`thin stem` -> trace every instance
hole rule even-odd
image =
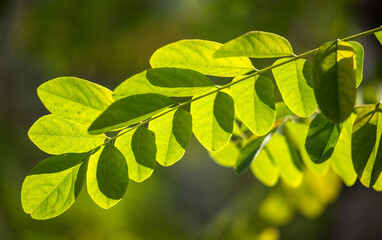
[[[275,68],[294,61],[301,58],[314,54],[319,48],[314,49],[298,55],[294,55],[294,56],[280,63],[269,66],[259,70],[255,68],[256,72],[250,74],[236,81],[229,83],[218,88],[214,90],[199,96],[182,103],[180,103],[176,106],[153,117],[145,120],[138,124],[132,127],[128,127],[124,129],[122,129],[120,133],[115,136],[110,138],[102,144],[96,148],[100,147],[121,136],[145,124],[166,114],[176,110],[190,104],[195,101],[215,93],[227,88],[231,87],[231,86],[246,80],[250,78],[264,73]],[[347,41],[370,35],[374,33],[382,30],[382,25],[378,27],[367,31],[366,31],[338,40],[343,41]],[[92,151],[95,149],[91,150]]]

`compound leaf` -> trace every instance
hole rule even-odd
[[[301,117],[307,117],[313,114],[317,107],[317,103],[315,99],[314,91],[312,85],[312,65],[309,61],[302,59],[297,59],[297,60],[284,64],[272,69],[273,74],[283,99],[288,108],[297,115]],[[273,65],[277,65],[287,61],[286,59],[278,59]]]
[[[350,115],[352,113],[356,98],[356,62],[353,47],[348,43],[341,41],[324,43],[317,51],[314,58],[313,69],[313,86],[317,102],[323,114],[331,121],[335,123],[339,123],[345,121]]]
[[[220,59],[214,58],[212,55],[222,44],[216,42],[201,40],[181,40],[167,45],[157,50],[152,56],[150,60],[150,64],[153,68],[166,67],[174,67],[194,70],[207,75],[226,77],[232,77],[244,74],[254,70],[251,61],[247,58],[239,57]]]
[[[108,131],[113,130],[130,125],[135,124],[150,117],[168,107],[174,103],[174,101],[167,97],[162,95],[156,94],[141,94],[126,97],[115,102],[108,107],[91,125],[88,130],[90,134],[96,134],[103,133]]]
[[[105,135],[90,135],[87,131],[87,126],[64,119],[52,114],[41,117],[35,122],[28,132],[28,136],[35,145],[45,152],[56,155],[69,152],[76,153],[80,153],[89,151],[102,144],[105,139]]]
[[[22,186],[21,197],[22,206],[25,212],[31,215],[32,218],[37,219],[47,219],[55,217],[66,211],[74,202],[78,195],[82,187],[85,177],[86,162],[88,157],[88,153],[83,153],[79,154],[75,153],[69,153],[64,155],[54,156],[46,159],[35,166],[25,179]]]
[[[367,187],[372,187],[380,178],[380,174],[382,170],[382,144],[381,140],[382,128],[382,107],[379,103],[376,108],[373,106],[364,108],[357,116],[353,127],[352,140],[352,158],[355,170],[362,184],[363,184]]]
[[[122,153],[115,147],[111,144],[108,144],[100,149],[90,157],[87,172],[87,189],[90,196],[96,204],[105,209],[112,207],[120,201],[124,195],[126,191],[129,179],[128,172],[128,167],[125,159]]]
[[[237,113],[241,121],[256,135],[264,135],[269,132],[273,125],[276,115],[274,93],[274,86],[271,80],[264,76],[255,76],[231,86],[231,93],[234,100]],[[234,79],[234,81],[240,81],[240,79],[245,78],[245,76],[241,76]]]
[[[292,48],[289,42],[284,38],[276,34],[267,32],[257,31],[253,31],[245,34],[224,44],[224,45],[217,49],[215,53],[214,52],[214,57],[239,57],[268,58],[281,57],[285,56],[289,56],[293,54]]]
[[[279,177],[279,170],[268,146],[266,145],[263,149],[252,162],[251,167],[252,172],[257,179],[267,186],[271,187],[275,185],[278,181]]]
[[[164,115],[159,118],[150,121],[149,125],[149,129],[155,133],[156,138],[155,138],[157,149],[156,159],[161,165],[165,166],[169,166],[180,160],[183,156],[192,134],[192,119],[190,113],[182,109],[178,109]]]
[[[337,143],[333,153],[329,160],[332,168],[342,179],[346,186],[352,186],[355,182],[357,177],[352,160],[351,152],[351,148],[352,130],[354,121],[356,117],[353,113],[344,123]]]
[[[131,77],[120,84],[113,92],[113,98],[116,100],[133,95],[151,93],[155,93],[171,97],[183,97],[197,95],[206,91],[215,85],[209,78],[198,72],[186,69],[170,68],[157,68],[146,70]]]
[[[191,103],[191,113],[193,121],[193,125],[192,130],[199,142],[209,151],[220,151],[229,141],[233,131],[234,117],[234,102],[229,94],[222,92],[217,92],[199,99]]]
[[[145,180],[150,177],[154,170],[156,163],[156,155],[157,149],[155,143],[155,136],[153,132],[148,129],[144,127],[140,126],[134,130],[128,132],[122,135],[116,139],[115,145],[122,153],[127,161],[129,178],[136,182],[141,182]]]
[[[52,113],[60,116],[63,118],[71,120],[82,124],[89,125],[113,102],[112,96],[112,92],[108,89],[97,84],[81,79],[73,77],[61,77],[49,81],[42,84],[37,90],[38,95],[45,107]]]
[[[305,147],[309,155],[313,162],[318,163],[322,163],[330,158],[336,146],[342,128],[342,124],[335,124],[331,122],[322,114],[317,114],[310,124],[307,139],[306,137]]]

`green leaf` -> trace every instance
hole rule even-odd
[[[275,103],[276,113],[276,120],[278,120],[287,116],[294,115],[292,111],[288,108],[284,102],[277,102]]]
[[[107,209],[113,206],[119,202],[125,194],[128,184],[129,179],[128,172],[128,167],[125,159],[122,153],[117,148],[110,144],[108,144],[100,149],[90,157],[87,172],[87,189],[90,196],[96,204],[105,209]]]
[[[191,103],[191,113],[193,121],[193,125],[192,130],[199,142],[209,151],[220,151],[229,141],[233,131],[234,115],[234,102],[229,94],[222,92],[216,92],[205,97],[198,99]]]
[[[349,44],[352,45],[355,54],[356,70],[356,87],[357,87],[361,84],[363,77],[363,67],[364,51],[363,47],[360,43],[353,41],[348,41]]]
[[[285,136],[278,133],[275,133],[272,137],[272,139],[268,142],[267,147],[279,170],[281,179],[290,187],[295,187],[299,186],[302,181],[303,177],[303,173],[301,167],[301,161],[300,157],[297,152],[288,142]],[[257,161],[255,158],[255,162]]]
[[[284,133],[290,143],[294,145],[300,154],[301,158],[306,166],[308,167],[308,169],[317,174],[321,175],[325,174],[328,170],[330,165],[326,162],[320,163],[313,162],[309,156],[305,148],[305,141],[307,137],[309,126],[308,124],[300,123],[289,121],[285,123]]]
[[[352,113],[356,98],[356,65],[353,47],[348,43],[341,41],[324,43],[317,51],[314,58],[313,67],[313,86],[317,102],[323,114],[331,121],[335,123],[339,123],[345,121],[350,115]]]
[[[153,69],[149,69],[133,76],[121,83],[113,92],[113,98],[116,100],[133,95],[151,93],[155,93],[171,97],[183,97],[201,94],[215,85],[209,78],[198,72],[186,69],[170,68],[157,68]]]
[[[192,119],[190,113],[182,109],[178,109],[164,115],[159,118],[150,121],[149,125],[149,129],[155,133],[156,138],[155,138],[157,149],[156,159],[161,165],[165,166],[169,166],[180,160],[184,154],[187,147],[192,134]]]
[[[380,177],[380,174],[382,170],[382,154],[381,156],[382,146],[381,138],[382,130],[382,107],[379,103],[376,108],[373,106],[364,108],[358,115],[353,126],[352,143],[352,158],[355,170],[362,184],[363,184],[367,187],[372,187],[377,182]]]
[[[224,167],[234,167],[240,152],[238,146],[237,148],[236,144],[231,141],[229,141],[224,147],[224,148],[218,151],[213,152],[209,151],[209,156],[218,164]]]
[[[273,125],[276,115],[274,93],[274,86],[271,80],[264,76],[254,76],[256,77],[251,77],[236,84],[231,86],[231,93],[234,100],[237,113],[241,121],[256,135],[264,135],[269,132]],[[240,79],[245,78],[245,76],[241,76],[234,79],[233,81],[240,81]]]
[[[379,41],[382,46],[382,31],[379,31],[374,33],[376,37]]]
[[[43,151],[55,155],[61,154],[69,152],[76,153],[80,153],[90,151],[103,143],[105,139],[105,135],[90,135],[87,131],[87,126],[64,119],[52,114],[41,117],[41,118],[36,121],[30,129],[28,135],[32,142]]]
[[[272,134],[268,134],[267,136],[263,136],[256,139],[252,141],[247,144],[241,149],[235,165],[235,171],[237,174],[241,174],[245,172],[245,171],[249,169],[251,164],[257,156],[266,145],[268,143],[272,136]]]
[[[314,91],[312,85],[312,65],[309,61],[302,59],[298,59],[292,62],[287,63],[272,69],[273,74],[283,99],[288,108],[297,115],[301,117],[307,117],[313,114],[317,107],[317,103],[315,99]],[[279,59],[272,65],[277,65],[289,60],[287,59]]]
[[[148,129],[141,126],[136,129],[132,131],[127,132],[116,139],[115,145],[123,154],[127,162],[128,166],[128,170],[129,178],[137,182],[141,182],[145,180],[150,177],[154,170],[156,163],[156,155],[157,149],[155,143],[155,136],[153,132]]]
[[[254,160],[250,166],[253,173],[255,177],[265,185],[271,187],[275,185],[278,181],[279,177],[279,170],[268,146],[265,146],[263,150],[259,152],[258,156]]]
[[[241,57],[239,56],[258,58],[269,58],[289,56],[293,54],[292,48],[289,42],[283,37],[273,33],[258,31],[253,31],[245,34],[226,43],[222,46],[215,52],[214,57]]]
[[[37,89],[38,95],[45,106],[50,112],[63,118],[83,124],[90,125],[113,101],[112,96],[112,92],[106,88],[91,82],[81,79],[73,77],[60,77],[44,83]]]
[[[108,107],[91,125],[88,130],[90,134],[97,134],[106,132],[112,130],[138,123],[152,116],[173,104],[175,102],[167,97],[162,95],[156,94],[140,94],[126,97],[115,102]]]
[[[346,186],[352,186],[355,182],[357,177],[352,160],[351,151],[351,144],[353,123],[357,115],[352,114],[344,123],[337,143],[333,153],[329,161],[333,170],[341,177]]]
[[[322,163],[330,158],[336,146],[342,128],[342,124],[334,124],[326,119],[324,115],[318,113],[315,117],[310,124],[307,139],[306,137],[305,147],[309,155],[313,162],[318,163]]]
[[[21,201],[23,209],[26,213],[30,214],[33,219],[48,219],[59,215],[64,212],[73,204],[81,189],[85,178],[85,174],[86,162],[89,154],[87,153],[78,154],[74,153],[67,154],[51,157],[44,160],[34,167],[25,179],[22,186],[21,193]]]
[[[194,70],[207,75],[223,77],[232,77],[244,74],[254,70],[251,61],[247,58],[242,57],[236,58],[217,59],[212,56],[213,54],[222,44],[216,42],[201,40],[182,40],[167,45],[157,50],[152,56],[150,60],[150,64],[153,68],[166,67],[174,67]]]

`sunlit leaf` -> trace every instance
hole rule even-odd
[[[276,120],[283,118],[287,116],[294,115],[293,113],[287,106],[284,102],[277,102],[275,103],[276,113]]]
[[[357,115],[353,114],[343,123],[343,126],[340,135],[333,153],[329,160],[333,170],[341,177],[346,186],[352,186],[355,182],[357,177],[352,160],[351,151],[351,144],[353,123]]]
[[[181,97],[197,95],[202,93],[214,86],[214,84],[209,78],[198,72],[186,69],[170,68],[156,68],[146,70],[131,77],[120,84],[113,92],[113,98],[116,100],[133,95],[151,93],[155,93],[171,97]]]
[[[356,68],[356,87],[357,87],[361,84],[363,77],[363,65],[364,51],[363,47],[360,43],[353,41],[348,41],[349,44],[352,45],[355,54]]]
[[[141,94],[126,97],[115,102],[106,109],[91,125],[88,130],[90,134],[96,134],[103,133],[108,131],[113,130],[130,125],[135,124],[150,117],[168,107],[174,103],[174,101],[167,97],[162,95],[156,94]]]
[[[81,79],[73,77],[60,77],[44,83],[37,89],[38,95],[45,106],[50,112],[60,116],[63,118],[71,120],[83,124],[90,125],[113,101],[111,91],[106,88],[91,82]]]
[[[231,141],[230,140],[226,146],[222,149],[218,151],[213,152],[209,151],[209,154],[212,159],[218,164],[225,167],[234,167],[240,152],[238,146],[237,148],[236,144]]]
[[[251,61],[247,58],[243,57],[239,57],[220,59],[214,58],[212,55],[222,44],[216,42],[201,40],[182,40],[167,45],[157,50],[152,56],[150,60],[150,64],[153,68],[166,67],[174,67],[194,70],[207,75],[226,77],[231,77],[244,74],[254,70]]]
[[[237,83],[231,86],[231,94],[234,100],[237,113],[241,121],[256,135],[264,135],[270,131],[275,120],[276,115],[274,93],[274,86],[271,80],[264,76],[255,76]],[[232,81],[240,81],[244,76],[239,76]]]
[[[245,34],[224,44],[224,45],[217,49],[213,57],[241,57],[239,56],[258,58],[270,58],[288,56],[292,55],[293,51],[291,46],[289,42],[284,38],[276,34],[267,32],[257,31],[253,31]]]
[[[125,159],[122,153],[115,147],[111,144],[108,144],[100,149],[90,157],[87,172],[87,189],[90,196],[96,204],[105,209],[107,209],[113,206],[119,202],[125,194],[129,179],[128,172],[128,167]]]
[[[86,162],[89,154],[85,153],[80,154],[72,153],[51,157],[44,160],[34,167],[25,179],[22,186],[21,195],[21,201],[24,211],[29,214],[35,219],[47,219],[55,217],[66,211],[74,202],[78,195],[82,187],[85,177]]]
[[[105,135],[90,135],[87,131],[87,126],[67,120],[52,114],[41,117],[35,122],[28,132],[28,136],[35,145],[45,152],[56,155],[69,152],[76,153],[80,153],[89,151],[102,144],[105,139]]]
[[[255,177],[265,185],[270,187],[275,185],[278,181],[279,177],[279,170],[273,157],[271,153],[271,149],[266,145],[265,146],[259,153],[256,158],[252,162],[251,166],[250,166],[253,173]]]
[[[361,182],[367,187],[371,187],[379,180],[382,169],[382,143],[381,139],[382,129],[382,107],[379,103],[376,108],[373,106],[364,108],[357,116],[353,127],[352,142],[352,158],[355,170]]]
[[[273,188],[267,195],[259,207],[259,214],[263,220],[265,220],[273,225],[280,226],[287,224],[292,218],[294,214],[294,210],[283,192],[278,188]]]
[[[235,171],[237,174],[241,174],[245,172],[248,168],[249,169],[251,164],[258,155],[266,145],[271,138],[272,134],[271,132],[271,134],[257,138],[254,140],[248,143],[241,149],[235,165]]]
[[[115,145],[122,153],[127,161],[129,178],[137,182],[141,182],[145,180],[150,177],[154,170],[156,163],[156,155],[157,149],[155,143],[155,136],[153,132],[146,128],[141,126],[134,130],[128,132],[122,135],[116,139]]]
[[[308,134],[305,143],[305,147],[312,161],[316,163],[320,163],[324,162],[330,158],[335,148],[342,128],[342,124],[335,124],[326,119],[324,115],[318,113],[315,117],[310,124]]]
[[[273,159],[279,170],[281,179],[290,187],[295,187],[299,186],[303,178],[302,166],[301,159],[297,152],[288,142],[285,136],[278,133],[275,133],[270,140],[266,146],[270,153]]]
[[[199,142],[207,149],[211,151],[219,151],[227,144],[233,132],[234,114],[234,102],[229,94],[222,92],[217,92],[192,102],[191,107],[191,112],[193,124],[192,130]]]
[[[178,109],[153,120],[149,124],[149,129],[155,133],[156,138],[155,138],[157,149],[156,159],[161,165],[165,166],[169,166],[180,160],[182,156],[183,156],[192,134],[192,119],[190,113],[182,109]]]
[[[376,37],[379,41],[382,46],[382,31],[379,31],[374,33]]]
[[[317,105],[312,84],[312,65],[309,61],[302,59],[297,59],[297,60],[282,65],[272,69],[273,74],[275,78],[276,82],[284,101],[288,108],[297,115],[302,117],[306,117],[312,115],[316,109]],[[280,59],[275,62],[274,65],[280,64],[286,61],[288,59]]]
[[[335,123],[339,123],[345,121],[350,115],[352,113],[356,98],[356,62],[353,47],[348,43],[341,41],[339,41],[324,43],[315,54],[313,66],[313,85],[316,99],[322,113],[331,121]]]
[[[285,135],[290,143],[291,143],[296,147],[300,154],[301,158],[306,166],[308,167],[308,169],[316,173],[321,175],[325,173],[326,173],[329,168],[329,164],[327,162],[319,163],[313,162],[309,156],[305,148],[305,141],[307,137],[309,126],[308,124],[300,123],[289,121],[285,124],[284,133]]]

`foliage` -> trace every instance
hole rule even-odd
[[[273,186],[281,179],[287,189],[302,198],[289,200],[299,209],[305,206],[298,201],[308,201],[328,204],[332,199],[320,198],[320,192],[312,194],[318,196],[318,200],[312,196],[306,186],[313,185],[309,171],[322,176],[328,174],[330,165],[348,186],[353,184],[357,174],[364,186],[382,190],[380,140],[382,124],[380,105],[355,107],[357,88],[362,81],[363,50],[361,45],[351,40],[374,33],[380,40],[382,26],[344,39],[326,43],[318,48],[296,56],[289,42],[284,38],[275,34],[257,31],[248,33],[225,44],[201,40],[182,40],[165,46],[157,50],[149,60],[152,68],[133,76],[125,81],[112,92],[102,86],[74,77],[64,77],[51,80],[37,88],[39,97],[51,114],[38,119],[28,133],[31,140],[43,151],[55,155],[39,163],[27,176],[22,187],[22,203],[24,210],[36,219],[48,219],[63,213],[73,204],[85,180],[89,195],[101,208],[110,208],[124,196],[129,179],[140,183],[152,175],[157,161],[164,166],[170,166],[181,159],[193,133],[214,159],[224,166],[233,167],[238,174],[250,169],[257,178],[267,186]],[[280,58],[273,65],[260,70],[253,67],[249,58]],[[234,77],[231,82],[223,86],[214,85],[206,75],[221,77]],[[278,88],[284,101],[275,103],[275,92]],[[313,64],[303,58],[315,53]],[[274,81],[263,74],[272,70]]]

